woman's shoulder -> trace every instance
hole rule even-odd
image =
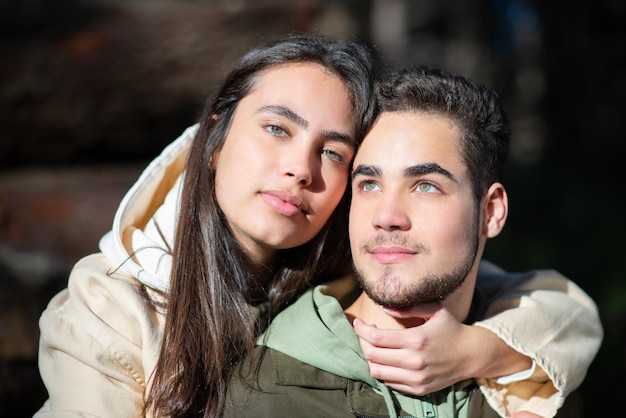
[[[144,344],[146,338],[159,338],[164,322],[163,312],[154,302],[163,302],[163,296],[151,290],[142,288],[142,284],[135,278],[124,272],[119,266],[113,265],[105,255],[97,253],[85,257],[77,262],[70,273],[67,287],[52,298],[42,316],[40,324],[44,332],[42,323],[51,320],[64,326],[70,326],[75,330],[79,329],[102,338],[118,338],[140,346]]]
[[[111,416],[120,416],[119,411],[134,411],[136,407],[139,415],[148,378],[153,371],[158,358],[163,327],[163,315],[154,310],[146,298],[142,296],[141,285],[136,279],[120,274],[104,255],[96,254],[85,257],[76,264],[70,274],[67,287],[52,299],[40,318],[39,370],[50,395],[50,401],[43,407],[42,412],[65,408],[92,414],[105,412]]]

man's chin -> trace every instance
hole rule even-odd
[[[395,311],[401,316],[408,311],[414,312],[413,311],[422,307],[427,307],[442,302],[443,298],[439,296],[434,296],[430,295],[426,297],[422,294],[414,293],[416,294],[406,295],[405,297],[399,298],[396,291],[392,296],[388,295],[382,295],[366,291],[366,294],[377,304],[381,306],[386,310]]]

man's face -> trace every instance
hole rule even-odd
[[[479,227],[478,210],[473,198],[468,169],[461,158],[459,130],[450,120],[439,116],[414,112],[394,112],[382,114],[366,137],[355,158],[352,183],[352,199],[349,230],[354,263],[363,288],[370,298],[381,305],[398,309],[410,306],[444,299],[461,286],[474,265],[479,247]]]

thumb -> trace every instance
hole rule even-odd
[[[357,328],[361,328],[362,329],[366,327],[376,328],[378,327],[374,324],[368,324],[361,319],[355,317],[353,320],[352,324],[355,329]]]

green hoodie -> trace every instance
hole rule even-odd
[[[258,345],[268,347],[276,363],[277,351],[314,368],[351,381],[362,382],[369,386],[384,399],[388,416],[398,417],[397,408],[415,417],[433,418],[448,418],[467,417],[471,396],[474,392],[479,394],[472,380],[466,380],[444,390],[420,397],[407,395],[390,389],[381,381],[375,379],[370,375],[368,365],[361,350],[357,336],[344,314],[343,309],[338,300],[328,294],[330,286],[322,285],[306,293],[293,304],[276,317],[266,332],[257,341]],[[300,366],[295,374],[302,378],[303,370]]]

